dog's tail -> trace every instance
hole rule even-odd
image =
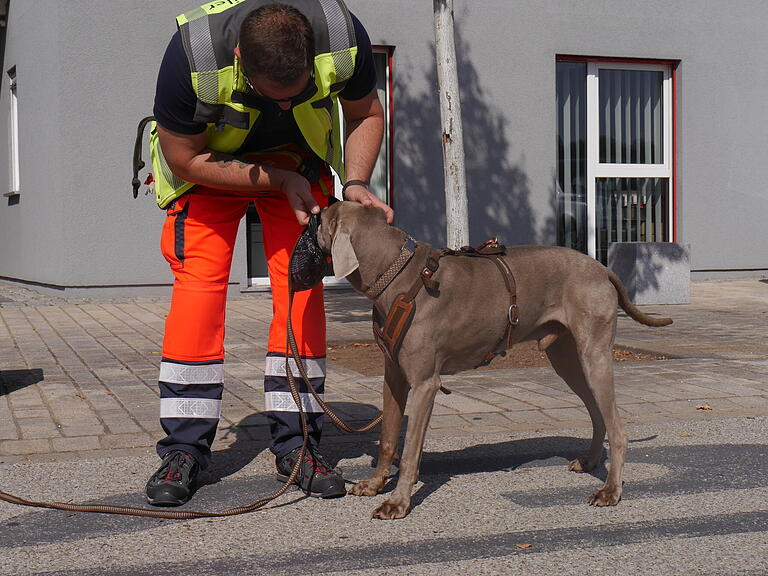
[[[612,270],[607,269],[608,275],[611,282],[617,291],[620,307],[634,320],[642,324],[653,327],[658,327],[672,324],[673,319],[664,317],[652,317],[640,311],[631,301],[621,281]]]

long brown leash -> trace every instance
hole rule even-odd
[[[288,343],[288,347],[295,361],[301,377],[307,386],[308,390],[321,407],[325,413],[337,427],[347,432],[352,433],[361,434],[366,433],[380,424],[383,419],[383,415],[381,414],[364,427],[359,429],[351,427],[328,406],[314,388],[311,383],[299,354],[298,348],[292,326],[291,314],[289,313],[287,327]],[[296,383],[288,362],[288,357],[286,354],[286,374],[290,384],[291,392],[298,394]],[[292,289],[289,293],[289,312],[292,306],[293,296],[294,293]],[[303,415],[303,406],[299,405],[302,416],[302,426],[304,429],[305,423],[305,419]],[[295,401],[300,402],[294,397]]]
[[[303,444],[300,457],[296,462],[287,481],[278,491],[247,506],[235,507],[219,512],[213,512],[189,510],[179,510],[171,511],[129,506],[103,505],[93,504],[74,504],[58,502],[32,501],[0,490],[0,499],[13,504],[31,507],[45,508],[65,511],[89,513],[96,513],[170,519],[191,519],[233,516],[253,512],[263,507],[286,492],[296,479],[303,461],[308,439],[306,419],[295,382],[289,377],[289,385],[292,396],[299,409],[303,438]]]
[[[306,416],[297,384],[289,363],[291,355],[295,361],[301,377],[312,395],[335,425],[346,432],[363,434],[371,430],[380,424],[383,418],[382,414],[361,429],[352,428],[328,406],[314,389],[301,359],[292,326],[292,310],[294,291],[289,278],[289,301],[287,325],[286,362],[285,368],[291,394],[300,414],[303,442],[301,452],[293,467],[290,475],[284,485],[272,495],[261,499],[249,505],[231,508],[220,512],[213,512],[189,510],[180,510],[170,511],[128,506],[89,504],[76,504],[57,502],[34,501],[0,490],[0,500],[17,505],[74,512],[110,514],[169,519],[189,519],[223,517],[247,514],[262,508],[285,493],[295,481],[302,465],[308,444],[308,436]]]

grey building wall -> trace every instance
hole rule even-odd
[[[555,55],[564,54],[679,60],[677,177],[678,241],[690,244],[693,270],[768,270],[768,231],[760,220],[768,210],[768,199],[759,188],[767,178],[764,95],[768,89],[768,71],[760,64],[768,44],[762,32],[768,5],[757,1],[686,0],[638,2],[597,0],[559,1],[455,0],[456,36],[466,144],[471,243],[478,243],[497,234],[507,243],[555,243]],[[69,294],[140,293],[158,284],[165,293],[172,279],[158,248],[163,215],[150,197],[130,197],[130,165],[137,120],[151,113],[156,74],[167,40],[175,29],[174,15],[195,6],[195,1],[157,1],[11,0],[3,59],[0,128],[0,190],[7,184],[7,69],[17,66],[21,143],[21,195],[16,206],[0,199],[0,276],[67,289]],[[420,239],[442,246],[445,241],[439,114],[433,48],[432,3],[407,0],[348,0],[349,7],[367,24],[373,43],[394,45],[395,111],[395,205],[398,225]],[[244,225],[233,265],[233,281],[246,282]]]
[[[40,0],[10,1],[4,58],[1,107],[7,111],[7,69],[16,65],[19,107],[21,196],[17,205],[0,204],[0,276],[63,289],[71,296],[134,293],[166,294],[173,279],[159,251],[159,236],[164,217],[150,196],[133,200],[130,186],[133,145],[138,121],[151,113],[157,72],[167,41],[175,30],[175,16],[189,7],[190,2],[166,1],[101,2]],[[242,265],[234,266],[233,280],[245,280],[245,227],[234,258]],[[0,183],[8,182],[6,161],[0,172]],[[7,115],[2,114],[1,134],[7,134]],[[0,158],[8,158],[5,141]],[[148,146],[145,142],[144,157],[148,164]]]
[[[768,196],[760,189],[768,174],[764,158],[768,150],[768,134],[761,127],[767,117],[763,95],[768,87],[768,70],[761,63],[768,44],[764,29],[768,4],[756,1],[721,2],[694,0],[632,2],[585,0],[581,1],[454,2],[468,175],[471,243],[478,243],[497,233],[509,243],[555,243],[554,212],[556,156],[555,63],[556,54],[679,60],[677,90],[677,240],[691,245],[692,270],[768,269],[768,228],[762,222],[768,210]],[[402,22],[382,24],[383,38],[397,45],[397,197],[400,202],[399,223],[417,235],[440,244],[445,241],[443,226],[433,225],[437,216],[443,223],[442,174],[429,168],[441,162],[435,80],[428,25],[431,8],[427,3],[417,9],[409,2],[390,2],[391,14],[413,13]]]
[[[8,70],[15,65],[17,69],[19,104],[19,136],[22,196],[19,204],[11,206],[0,204],[0,274],[37,282],[52,282],[63,277],[66,266],[59,248],[63,238],[63,201],[61,181],[55,176],[61,172],[59,149],[61,142],[58,129],[61,105],[58,95],[59,72],[54,49],[43,50],[42,46],[57,46],[59,37],[55,2],[46,7],[39,3],[13,2],[9,9],[2,77],[1,122],[3,150],[0,156],[0,180],[3,193],[9,189],[9,156],[7,140],[9,116]],[[35,33],[21,33],[17,31],[28,30]]]
[[[17,206],[0,205],[0,276],[68,288],[75,287],[169,283],[169,276],[158,250],[158,232],[164,216],[150,201],[135,202],[130,195],[130,164],[137,119],[151,113],[155,76],[165,43],[161,36],[172,32],[175,9],[166,2],[103,2],[11,1],[9,6],[6,50],[3,57],[3,72],[15,64],[17,70],[20,142],[20,197]],[[4,73],[1,105],[7,110],[7,77]],[[0,182],[7,183],[7,163],[3,164]],[[7,132],[7,114],[2,114],[4,136]]]

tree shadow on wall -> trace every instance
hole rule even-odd
[[[675,274],[670,274],[671,269],[680,272],[690,268],[690,253],[684,245],[664,242],[662,246],[655,246],[651,243],[641,242],[634,246],[624,247],[623,257],[618,257],[611,267],[628,290],[630,297],[633,301],[646,292],[655,293],[661,291],[665,282],[671,282]],[[553,171],[549,193],[550,215],[545,220],[542,227],[542,237],[556,239],[559,244],[578,249],[583,253],[587,252],[587,232],[586,217],[583,216],[580,223],[575,220],[573,214],[565,214],[563,210],[563,192],[557,183],[557,173]],[[572,240],[572,245],[567,244],[564,234],[564,228],[569,228],[569,236]],[[598,224],[598,228],[605,228],[605,224]],[[579,208],[572,206],[572,211]],[[609,248],[613,241],[607,243]],[[678,282],[685,281],[677,278]],[[585,204],[582,209],[586,211]]]
[[[557,177],[557,171],[553,170],[551,174],[549,192],[549,214],[542,224],[540,237],[542,242],[551,243],[555,243],[559,236],[561,229],[559,221],[562,217],[560,213],[560,207],[562,203],[562,193],[558,184]],[[574,225],[573,228],[576,233],[577,225]],[[578,242],[573,243],[578,245]]]
[[[534,226],[534,220],[529,201],[530,191],[528,179],[523,169],[510,161],[513,145],[506,136],[506,120],[502,111],[492,106],[484,90],[480,76],[472,61],[469,44],[464,40],[457,22],[455,29],[455,39],[462,111],[469,220],[470,243],[476,245],[495,235],[505,244],[531,244],[539,241]],[[446,218],[440,112],[434,45],[430,43],[431,67],[424,72],[430,91],[416,92],[409,89],[412,84],[412,75],[406,72],[397,77],[395,107],[397,116],[395,132],[396,168],[396,205],[398,225],[419,239],[442,247],[446,242]]]
[[[674,243],[638,243],[632,250],[622,249],[617,252],[612,261],[609,259],[610,266],[627,288],[630,298],[634,301],[642,301],[643,295],[647,292],[652,295],[664,292],[664,283],[681,282],[690,282],[690,263],[688,250],[684,246]],[[674,294],[679,298],[679,294],[680,286]]]

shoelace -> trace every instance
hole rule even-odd
[[[174,481],[178,482],[182,480],[183,469],[185,465],[191,457],[181,452],[173,455],[168,461],[165,467],[165,473],[163,477],[163,481]]]
[[[313,454],[308,449],[305,453],[304,458],[305,463],[308,463],[315,474],[325,474],[333,471],[331,467],[327,463],[322,456],[318,454]],[[303,475],[303,466],[298,474]],[[296,451],[296,456],[298,456],[299,450]]]
[[[318,455],[311,454],[306,456],[312,461],[311,463],[313,467],[315,473],[323,474],[332,472],[332,470],[328,464],[324,460],[322,456]]]

